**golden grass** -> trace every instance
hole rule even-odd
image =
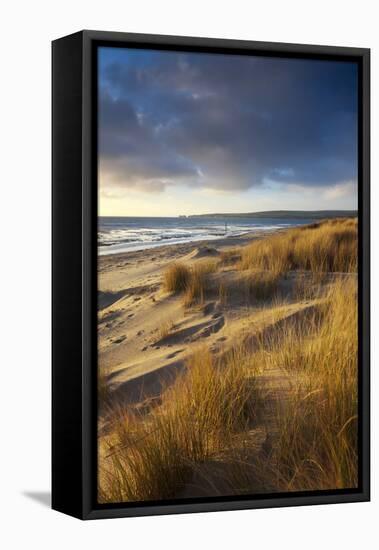
[[[237,468],[238,476],[244,478],[252,468],[256,479],[260,479],[261,485],[276,491],[290,491],[336,489],[356,487],[358,482],[357,418],[358,411],[357,404],[358,381],[357,376],[357,284],[355,276],[342,277],[329,287],[320,305],[313,313],[292,324],[284,324],[264,340],[260,341],[256,353],[260,354],[261,367],[263,371],[282,372],[285,377],[283,381],[282,396],[276,400],[276,413],[266,415],[267,428],[278,434],[276,443],[265,458],[253,457],[250,467],[244,472]]]
[[[209,275],[215,272],[218,266],[218,260],[213,259],[211,260],[207,259],[198,262],[191,267],[189,279],[183,301],[184,307],[187,308],[197,305],[202,305],[205,299],[205,295],[208,288],[209,280]]]
[[[158,339],[161,340],[168,337],[174,327],[174,322],[171,319],[163,321],[158,330]]]
[[[301,272],[296,274],[293,285],[293,293],[297,300],[302,300],[306,301],[314,299],[319,298],[323,291],[323,285],[321,284],[327,280],[327,274],[308,272]]]
[[[274,271],[258,271],[256,272],[250,272],[245,280],[246,295],[248,300],[261,300],[274,299],[277,293],[280,280],[280,275]]]
[[[226,306],[228,299],[228,292],[227,288],[225,284],[221,282],[219,285],[218,290],[218,294],[219,301],[221,306]]]
[[[293,324],[284,325],[268,339],[259,341],[255,354],[262,370],[286,374],[276,402],[273,413],[261,405],[261,412],[271,444],[261,453],[251,453],[243,446],[234,448],[229,454],[230,466],[225,472],[225,483],[234,494],[258,491],[294,491],[353,488],[358,485],[358,443],[357,439],[358,401],[357,356],[358,352],[357,317],[357,281],[353,275],[341,278],[330,286],[319,309],[315,309],[313,315],[305,317]],[[270,403],[270,392],[260,397]],[[259,386],[256,391],[259,397]]]
[[[190,271],[184,264],[180,263],[174,263],[165,270],[164,275],[164,289],[168,292],[180,292],[186,290],[190,277]]]
[[[357,330],[357,298],[356,279],[351,277],[335,283],[329,290],[324,307],[322,320],[315,319],[313,328],[311,323],[283,336],[281,346],[277,347],[274,354],[266,355],[269,361],[285,369],[291,379],[297,380],[284,408],[278,415],[279,440],[275,468],[279,490],[311,490],[356,487],[358,482],[357,477],[358,454],[357,447],[357,394],[358,390],[357,369],[358,337]]]
[[[254,241],[248,246],[242,250],[242,256],[240,264],[240,269],[254,269],[268,270],[281,274],[291,270],[309,270],[313,272],[355,272],[357,268],[357,219],[338,219],[293,229]]]
[[[235,249],[224,250],[226,251],[221,251],[220,256],[220,261],[221,265],[227,266],[235,264],[241,260],[241,250],[237,248],[233,248]]]
[[[183,302],[185,307],[190,307],[196,304],[201,305],[204,301],[207,284],[209,279],[209,275],[217,271],[219,263],[219,259],[205,259],[197,262],[190,267],[180,263],[174,263],[165,270],[164,275],[164,289],[169,292],[185,292]]]
[[[236,348],[229,355],[225,365],[218,364],[207,350],[201,350],[193,356],[187,370],[162,396],[162,405],[143,421],[118,410],[114,423],[114,430],[105,445],[101,484],[100,501],[130,501],[173,498],[189,479],[195,465],[218,455],[221,451],[230,446],[230,439],[233,433],[246,430],[254,415],[254,370],[251,363],[252,356],[241,359],[246,351]],[[250,369],[241,368],[242,363]]]
[[[162,404],[142,420],[120,412],[116,414],[115,427],[105,444],[107,458],[102,461],[100,501],[130,501],[169,498],[178,496],[198,465],[221,456],[229,463],[224,473],[224,482],[232,493],[254,491],[257,485],[265,490],[288,491],[355,487],[357,483],[357,319],[356,282],[351,276],[334,284],[328,292],[322,314],[293,326],[283,326],[282,331],[260,344],[254,353],[242,342],[216,361],[207,350],[200,350],[190,361],[187,369],[162,396]],[[278,369],[287,374],[289,386],[277,403],[277,415],[266,419],[278,434],[273,450],[263,460],[260,454],[250,454],[234,438],[238,433],[241,441],[248,441],[249,427],[260,412],[265,417],[265,394],[257,382],[257,374],[267,369]]]

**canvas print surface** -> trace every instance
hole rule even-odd
[[[98,301],[97,422],[98,444],[97,497],[99,503],[143,502],[350,489],[358,487],[357,240],[358,167],[357,162],[358,75],[356,63],[341,61],[107,47],[98,48]]]

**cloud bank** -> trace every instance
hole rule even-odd
[[[331,196],[342,195],[353,188],[357,180],[357,67],[351,63],[255,57],[101,48],[99,55],[99,166],[101,191],[108,192],[134,189],[157,194],[172,186],[183,186],[220,191],[238,191],[267,186],[293,186],[317,188]]]

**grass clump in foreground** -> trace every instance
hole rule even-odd
[[[326,298],[322,320],[313,335],[311,326],[286,335],[280,348],[275,350],[268,360],[285,368],[290,379],[297,380],[283,410],[278,414],[278,427],[279,437],[277,454],[273,466],[279,489],[290,490],[313,490],[357,487],[358,482],[357,475],[358,458],[357,441],[358,389],[357,366],[358,343],[357,324],[357,291],[355,277],[336,282],[330,289]]]
[[[357,219],[339,219],[331,220],[293,229],[254,241],[250,245],[243,249],[240,265],[240,269],[257,269],[273,271],[274,273],[283,274],[290,270],[307,270],[318,273],[335,272],[357,272]]]
[[[200,350],[192,358],[185,373],[179,376],[174,385],[162,395],[162,404],[143,420],[118,411],[114,423],[114,429],[106,443],[104,452],[108,457],[103,462],[100,501],[132,501],[171,498],[178,494],[190,477],[196,465],[216,456],[231,445],[231,438],[234,433],[246,430],[254,415],[253,367],[251,361],[244,350],[235,348],[229,355],[225,364],[218,363],[207,350]]]
[[[174,322],[170,319],[162,321],[162,322],[158,330],[158,340],[162,340],[168,337],[171,333],[174,327]]]
[[[267,341],[262,343],[260,348],[263,370],[281,371],[286,374],[287,388],[276,404],[275,430],[278,435],[273,450],[263,464],[258,461],[254,465],[264,485],[273,487],[277,491],[292,491],[352,488],[357,487],[358,478],[357,421],[358,408],[357,351],[358,342],[357,329],[357,297],[356,278],[348,275],[330,286],[320,310],[316,310],[311,318],[307,317],[293,325],[284,326]],[[247,473],[239,471],[241,476]]]
[[[193,265],[191,269],[191,274],[187,288],[185,293],[183,302],[185,307],[188,308],[196,305],[200,305],[204,303],[206,291],[208,290],[209,282],[209,276],[213,273],[217,271],[218,265],[218,260],[203,260]]]
[[[184,292],[183,302],[185,307],[203,304],[209,280],[209,275],[217,271],[218,264],[218,260],[212,259],[206,259],[197,262],[193,265],[187,268],[184,264],[178,263],[173,264],[167,268],[164,274],[164,287],[166,291],[173,292]]]
[[[190,277],[190,271],[184,264],[178,263],[174,263],[167,268],[164,274],[164,289],[168,292],[180,292],[186,290]]]

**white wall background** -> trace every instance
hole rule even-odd
[[[373,341],[373,503],[357,504],[100,521],[84,523],[52,511],[39,501],[47,498],[50,482],[50,220],[50,40],[84,28],[122,31],[367,47],[372,47],[372,141],[373,249],[379,233],[378,214],[378,164],[375,153],[378,149],[379,39],[375,2],[368,0],[353,1],[321,0],[314,2],[295,0],[226,1],[192,0],[185,2],[174,0],[113,0],[15,1],[1,4],[0,120],[1,157],[0,184],[0,247],[1,257],[0,280],[0,332],[1,336],[0,419],[0,463],[0,542],[3,548],[88,548],[183,549],[230,548],[333,549],[378,548],[378,439],[376,435],[379,403],[375,369],[377,347]],[[373,287],[373,337],[379,316],[378,290]],[[373,250],[373,281],[378,274],[378,257]]]

